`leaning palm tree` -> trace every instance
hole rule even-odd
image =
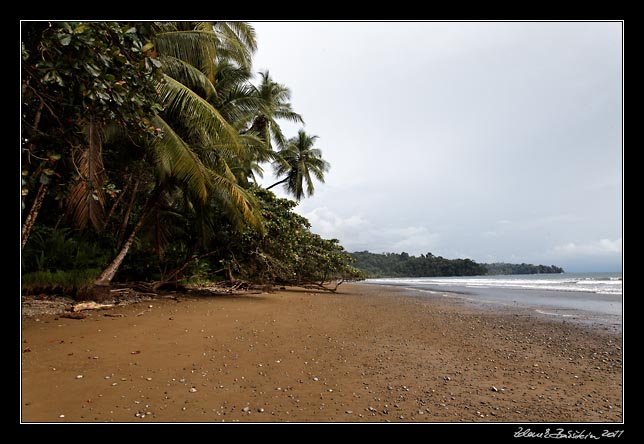
[[[324,174],[330,169],[330,164],[322,158],[321,150],[313,147],[314,144],[318,137],[306,134],[304,130],[299,130],[298,135],[288,141],[285,147],[278,152],[280,159],[274,163],[276,177],[285,176],[283,179],[266,188],[270,189],[280,184],[284,184],[287,191],[295,197],[298,201],[307,194],[310,196],[314,194],[314,188],[312,176],[324,184]],[[303,187],[306,182],[306,189]]]

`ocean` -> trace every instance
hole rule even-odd
[[[430,294],[438,294],[484,305],[490,308],[512,308],[529,312],[539,316],[553,317],[607,328],[611,330],[621,330],[623,307],[623,280],[622,273],[574,273],[456,277],[404,278],[367,279],[365,283],[405,287]]]

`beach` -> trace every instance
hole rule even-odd
[[[91,310],[84,319],[68,319],[56,314],[22,316],[21,422],[519,422],[622,422],[622,332],[551,318],[535,316],[517,309],[489,310],[460,299],[399,288],[354,283],[341,285],[336,293],[290,288],[269,293],[243,293],[231,295],[206,295],[180,292],[106,310]]]

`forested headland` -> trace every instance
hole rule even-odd
[[[377,254],[366,251],[349,253],[356,261],[354,266],[371,278],[392,277],[435,277],[493,275],[528,274],[551,273],[562,273],[563,269],[554,265],[547,266],[543,265],[499,263],[478,263],[470,259],[449,259],[429,253],[418,256],[412,256],[407,253],[385,253]]]
[[[352,259],[336,239],[326,240],[311,232],[309,222],[292,211],[298,201],[314,193],[316,182],[322,183],[330,165],[323,159],[317,136],[300,129],[297,134],[285,135],[279,125],[285,121],[303,124],[305,119],[291,107],[289,88],[271,77],[270,72],[253,72],[252,59],[258,43],[252,25],[242,22],[26,22],[21,22],[21,52],[22,286],[24,292],[61,291],[74,295],[109,286],[113,282],[142,281],[154,289],[166,284],[215,281],[321,286],[364,277],[362,273],[351,266]],[[257,184],[266,167],[272,167],[280,181],[264,189]],[[268,189],[282,185],[294,200],[278,198]]]

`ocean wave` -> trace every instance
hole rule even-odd
[[[594,277],[560,277],[547,276],[545,277],[533,277],[529,278],[511,277],[496,278],[492,277],[480,277],[424,278],[403,278],[373,279],[367,280],[376,283],[388,284],[427,285],[446,287],[491,288],[514,288],[518,289],[575,292],[585,292],[612,295],[622,295],[623,279],[608,276]]]

